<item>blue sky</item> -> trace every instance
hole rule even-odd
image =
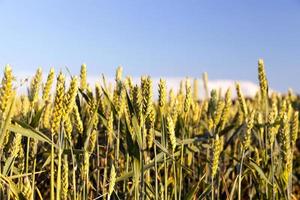
[[[22,1],[0,0],[0,65],[11,64],[15,73],[29,72],[33,71],[39,66],[48,71],[49,67],[54,65],[56,69],[67,67],[71,69],[72,73],[78,73],[81,63],[87,63],[89,74],[96,75],[103,73],[112,77],[117,66],[123,65],[125,73],[134,76],[146,74],[156,77],[162,76],[167,77],[191,76],[196,77],[200,76],[202,72],[207,71],[211,79],[221,79],[250,80],[256,82],[257,78],[257,58],[264,58],[269,80],[272,88],[283,91],[290,87],[300,92],[300,20],[300,0],[250,0],[246,1],[220,0],[211,1],[191,0],[125,0],[119,1],[109,0],[105,1],[95,0],[64,0]]]

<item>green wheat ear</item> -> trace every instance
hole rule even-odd
[[[143,99],[143,115],[147,116],[149,114],[151,107],[153,103],[153,94],[152,81],[150,77],[148,76],[146,77],[142,77],[141,80],[141,92]]]
[[[224,109],[223,109],[220,121],[220,128],[223,129],[225,128],[225,124],[228,122],[230,113],[230,109],[232,105],[231,95],[231,91],[229,88],[226,92],[225,97],[225,102]]]
[[[43,93],[42,98],[44,101],[45,102],[49,100],[50,98],[50,94],[52,86],[54,80],[55,74],[54,68],[51,68],[47,78],[47,80],[43,89]]]
[[[71,120],[69,116],[66,116],[64,119],[64,127],[66,134],[67,138],[71,141],[72,137],[73,126]]]
[[[83,132],[83,124],[78,108],[79,107],[75,104],[73,108],[73,116],[74,120],[75,124],[74,122],[76,128],[78,132],[78,133],[82,134]]]
[[[219,164],[219,159],[223,146],[223,139],[218,136],[220,135],[216,134],[214,141],[213,139],[212,150],[212,170],[211,168],[212,173],[212,177],[216,177],[214,176],[216,175]]]
[[[3,118],[5,114],[5,111],[8,105],[9,98],[10,98],[12,93],[13,87],[12,83],[13,81],[12,69],[11,69],[10,65],[6,65],[4,71],[4,76],[2,79],[0,91],[0,112],[1,116],[0,119],[4,119]]]
[[[158,86],[159,99],[158,102],[160,110],[163,114],[164,111],[164,107],[165,108],[167,95],[166,92],[167,91],[166,88],[166,81],[162,79],[161,78]]]
[[[117,112],[118,118],[121,118],[122,114],[123,114],[126,107],[126,92],[124,87],[122,85],[121,88],[118,88],[118,87],[114,90],[113,99],[114,104]]]
[[[22,192],[23,194],[26,199],[31,199],[32,197],[32,190],[30,182],[28,178],[29,177],[25,177],[22,185]]]
[[[282,120],[281,118],[280,137],[281,155],[283,163],[283,168],[282,173],[281,175],[283,179],[286,186],[287,186],[289,180],[291,169],[292,159],[290,137],[290,130],[289,128],[288,117],[286,113],[283,116]]]
[[[68,161],[67,157],[64,157],[63,163],[62,178],[62,200],[66,200],[68,199],[69,183],[69,168]]]
[[[271,146],[273,146],[274,142],[275,142],[276,135],[278,131],[276,126],[275,124],[278,113],[277,107],[274,101],[272,104],[271,111],[269,112],[268,119],[269,136]]]
[[[116,71],[116,77],[115,78],[116,82],[118,82],[122,81],[123,69],[123,67],[121,66],[119,66]]]
[[[59,131],[61,121],[64,114],[64,104],[65,86],[65,78],[63,74],[61,73],[60,73],[57,78],[56,93],[55,97],[53,115],[52,120],[52,124],[51,129],[52,133],[58,133]]]
[[[96,130],[93,130],[90,135],[89,140],[88,150],[91,154],[94,150],[96,145],[97,136],[98,134]]]
[[[176,143],[175,128],[175,124],[173,122],[172,117],[168,116],[167,119],[167,130],[169,134],[170,141],[172,149],[173,154],[174,153],[176,148]]]
[[[28,91],[30,91],[29,95],[32,106],[33,105],[38,101],[38,97],[41,84],[42,78],[42,69],[40,68],[38,68],[35,75],[31,81],[30,86],[30,90]]]
[[[80,75],[80,88],[83,90],[87,89],[87,69],[86,64],[82,64],[81,66]]]
[[[191,87],[190,81],[188,78],[185,83],[185,89],[186,91],[184,105],[184,111],[186,114],[189,110],[191,105],[192,98]]]
[[[154,106],[152,105],[150,109],[150,111],[147,117],[146,118],[145,124],[147,131],[147,140],[148,148],[152,148],[153,146],[154,141],[155,137],[154,127],[155,125],[155,119],[156,115]]]
[[[214,127],[215,129],[218,126],[221,119],[222,113],[224,109],[225,105],[224,101],[223,100],[219,100],[217,106],[216,110],[213,117]]]
[[[246,119],[246,130],[243,142],[242,141],[243,145],[243,149],[246,151],[250,147],[251,143],[251,139],[252,131],[254,124],[254,119],[255,113],[256,112],[252,111],[249,117],[249,118]]]
[[[113,124],[114,122],[113,113],[111,112],[108,117],[107,124],[107,130],[108,144],[111,148],[113,146],[114,130]]]
[[[110,197],[112,194],[113,193],[116,182],[116,173],[114,165],[112,165],[110,175],[109,189],[108,192],[108,199],[110,199]]]
[[[298,133],[299,121],[299,113],[298,111],[294,111],[294,112],[291,125],[291,138],[293,146],[295,145],[293,144],[295,144],[298,137]]]
[[[42,126],[45,128],[49,129],[50,127],[51,112],[52,110],[52,103],[50,101],[46,101],[46,106],[45,104],[44,111],[42,117]],[[49,99],[51,98],[50,96]]]
[[[78,92],[78,87],[77,78],[75,75],[71,80],[69,89],[66,95],[65,94],[64,107],[64,117],[66,117],[73,109],[75,104],[75,100]]]
[[[268,96],[268,82],[266,76],[264,64],[264,61],[261,59],[259,59],[258,62],[258,75],[260,87],[261,95],[264,99],[265,98]]]
[[[21,146],[22,147],[21,145],[22,135],[18,133],[17,132],[14,136],[13,142],[10,149],[9,148],[10,154],[10,155],[14,157],[17,156],[20,151]]]
[[[143,124],[143,117],[144,119],[143,112],[143,99],[142,95],[141,90],[138,85],[135,85],[132,92],[133,96],[133,102],[132,100],[134,111],[135,109],[135,112],[140,123],[141,124]]]
[[[244,96],[241,90],[240,85],[239,83],[236,83],[236,90],[238,98],[238,99],[241,109],[245,116],[249,115],[248,114],[248,110]]]

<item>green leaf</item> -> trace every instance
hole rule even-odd
[[[202,180],[205,178],[206,174],[204,174],[201,178],[197,183],[198,184],[195,184],[192,188],[187,194],[184,199],[185,200],[193,200],[197,193],[199,189],[199,186]]]
[[[4,176],[8,176],[9,173],[11,168],[12,168],[15,158],[15,156],[10,156],[5,162],[3,169],[3,172],[2,172]]]
[[[235,189],[239,176],[236,177],[231,190],[230,196],[230,200],[235,199],[233,198],[235,193]]]
[[[106,89],[105,90],[102,86],[102,90],[104,95],[108,101],[112,109],[114,114],[118,113],[117,112],[115,107],[107,92]]]
[[[18,122],[21,126],[15,125],[16,124],[11,124],[8,126],[8,130],[13,132],[18,133],[26,137],[29,137],[35,139],[39,141],[49,143],[47,144],[52,144],[51,139],[41,132],[32,128],[28,125],[24,123],[21,123],[21,124]]]
[[[87,148],[89,144],[89,139],[94,127],[95,118],[96,118],[98,114],[97,113],[98,107],[97,105],[93,112],[93,114],[91,118],[88,123],[88,125],[86,131],[86,135],[87,135],[84,145],[84,149],[88,149]]]
[[[204,197],[208,195],[208,194],[211,190],[211,185],[209,185],[203,190],[202,194],[196,199],[204,199]]]
[[[239,135],[239,134],[242,130],[244,126],[244,124],[240,125],[237,129],[228,140],[225,144],[224,147],[224,152],[225,150],[233,141],[235,137],[235,136]]]
[[[135,136],[136,134],[137,142],[138,144],[140,149],[143,149],[143,145],[141,133],[141,128],[138,122],[138,118],[137,120],[136,116],[134,116],[132,117],[132,121],[134,132]]]
[[[116,181],[117,182],[123,181],[133,176],[134,175],[134,171],[129,171],[131,172],[128,172],[124,174],[120,177],[117,178]],[[145,165],[144,167],[144,171],[148,171],[147,170],[152,168],[153,166],[154,168],[155,163],[156,162],[152,161],[151,162]],[[157,162],[159,162],[163,160],[163,154],[162,152],[158,154],[157,155]]]
[[[25,198],[22,194],[20,190],[19,190],[17,186],[10,178],[5,176],[1,174],[0,175],[0,181],[2,182],[9,187],[10,192],[16,197],[17,197],[21,200],[25,200]]]
[[[34,116],[30,125],[35,128],[38,127],[42,113],[43,113],[44,107],[42,108],[36,112]]]
[[[132,134],[133,134],[135,133],[130,133],[130,129],[128,127],[129,125],[127,124],[131,122],[127,122],[127,120],[125,120],[127,129],[126,134],[126,140],[127,146],[127,150],[130,156],[134,156],[135,158],[139,160],[140,158],[139,147],[136,141],[132,138]]]
[[[177,144],[180,145],[186,145],[195,143],[197,140],[196,138],[184,139],[180,140],[182,139],[177,138],[176,141],[177,139]]]
[[[272,185],[261,168],[254,162],[252,161],[250,161],[249,166],[257,172],[261,178],[263,178],[268,184]]]
[[[39,171],[34,173],[31,173],[20,174],[9,176],[10,179],[17,179],[25,177],[32,176],[33,174],[38,175],[36,174],[40,174],[48,171],[44,170],[43,171]]]
[[[78,88],[78,90],[86,102],[90,102],[91,100],[89,96],[80,88]]]
[[[135,114],[136,116],[136,112],[135,111],[132,103],[129,95],[127,91],[126,93],[127,101],[128,108],[131,115]]]
[[[2,172],[4,176],[8,176],[9,174],[9,172],[13,165],[15,156],[10,156],[5,162],[5,164],[3,168],[3,172]]]

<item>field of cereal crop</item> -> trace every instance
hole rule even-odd
[[[300,199],[300,157],[297,143],[300,102],[300,98],[290,90],[283,94],[270,91],[263,60],[259,59],[258,64],[258,80],[260,89],[254,97],[245,98],[238,82],[223,95],[217,90],[207,91],[208,75],[204,72],[200,89],[197,78],[183,80],[178,91],[168,87],[168,83],[162,78],[158,85],[158,98],[153,97],[153,84],[150,76],[142,76],[138,84],[134,84],[131,77],[122,77],[122,67],[117,68],[114,84],[108,84],[103,76],[101,83],[91,85],[87,77],[88,70],[84,63],[78,76],[56,72],[52,68],[43,83],[43,73],[40,67],[27,83],[28,91],[25,95],[16,92],[18,86],[12,69],[8,64],[4,69],[0,91],[0,199],[42,199],[61,200],[72,199],[76,200],[99,199],[171,200],[190,199]],[[205,91],[206,97],[199,97],[199,91]]]

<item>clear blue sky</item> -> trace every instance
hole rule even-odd
[[[1,67],[10,62],[15,72],[33,71],[40,65],[47,71],[51,65],[58,69],[68,66],[74,74],[79,71],[80,64],[84,62],[88,65],[90,74],[97,75],[102,73],[112,76],[116,67],[120,64],[124,66],[125,73],[135,76],[146,74],[153,76],[200,76],[203,71],[207,71],[211,79],[238,79],[256,81],[257,77],[256,67],[258,58],[264,58],[271,87],[283,91],[290,87],[300,92],[300,0],[235,0],[217,0],[213,1],[189,0],[122,0],[118,1],[110,0],[103,1],[97,0],[45,0],[35,1],[25,0],[21,1],[0,0],[0,61]]]

